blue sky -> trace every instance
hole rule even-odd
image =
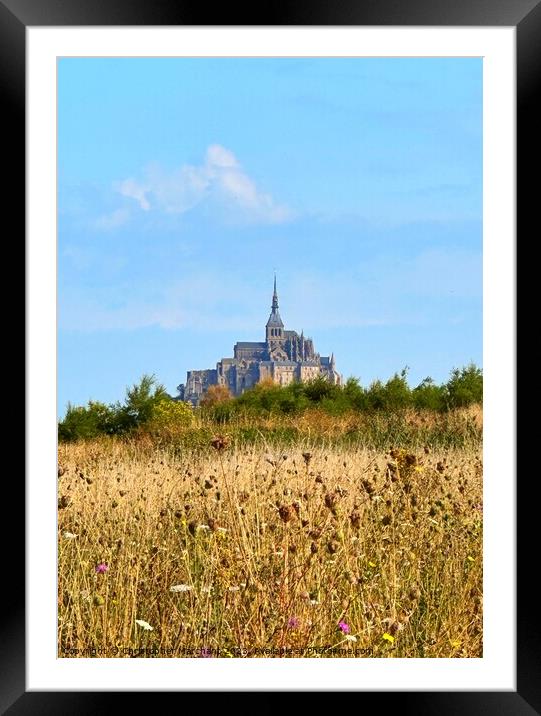
[[[322,356],[334,351],[339,372],[367,383],[408,367],[412,386],[428,375],[443,382],[452,368],[473,361],[482,366],[482,60],[473,58],[338,58],[310,59],[62,58],[58,68],[58,410],[93,399],[111,402],[124,397],[126,386],[153,372],[173,395],[189,369],[213,367],[220,358],[231,355],[235,340],[262,340],[271,302],[273,271],[277,272],[280,310],[287,329],[304,330]]]

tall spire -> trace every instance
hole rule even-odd
[[[271,337],[274,338],[283,338],[282,334],[284,325],[280,316],[278,308],[278,300],[276,284],[276,274],[274,277],[274,285],[271,312],[268,322],[267,320],[267,338]]]
[[[274,288],[272,302],[272,308],[273,310],[278,309],[278,300],[276,282],[276,274],[274,274]]]

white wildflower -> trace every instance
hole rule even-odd
[[[174,592],[187,592],[192,590],[194,588],[190,585],[186,584],[179,584],[175,585],[172,585],[169,590],[169,591]]]
[[[357,642],[357,637],[353,635],[349,634],[348,633],[345,637],[346,640],[352,642]]]
[[[134,621],[145,630],[149,631],[153,631],[153,627],[147,622],[143,620],[137,619]]]
[[[74,539],[78,536],[77,535],[71,532],[67,531],[66,530],[63,534],[64,539]]]

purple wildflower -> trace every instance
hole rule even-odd
[[[211,658],[212,656],[212,650],[208,647],[202,647],[200,651],[199,658]]]
[[[300,620],[296,617],[290,617],[287,624],[288,628],[293,629],[297,629],[300,625]]]
[[[107,563],[100,563],[96,566],[95,570],[97,574],[106,573],[109,569],[109,567]]]
[[[345,634],[349,634],[351,630],[350,629],[349,625],[345,622],[344,621],[340,621],[338,625],[339,629]]]

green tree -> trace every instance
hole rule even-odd
[[[379,380],[372,382],[367,391],[366,396],[366,403],[369,408],[377,410],[397,410],[405,408],[411,405],[412,398],[410,389],[406,379],[408,367],[402,370],[400,374],[397,373],[384,384]]]
[[[152,418],[155,406],[162,400],[169,399],[169,397],[164,386],[158,383],[154,375],[144,374],[139,382],[127,389],[125,402],[123,408],[125,414],[132,427],[136,427],[148,421]]]
[[[483,377],[482,370],[473,363],[460,369],[456,368],[452,370],[450,378],[446,385],[447,403],[450,408],[463,407],[476,403],[482,403],[483,399]]]
[[[100,434],[108,432],[108,427],[112,418],[112,411],[110,407],[97,401],[89,401],[87,406],[74,406],[68,403],[65,417],[59,422],[58,431],[59,440],[70,441],[94,438]]]
[[[414,407],[418,409],[424,409],[438,411],[442,411],[446,406],[446,390],[445,386],[436,385],[434,381],[431,377],[426,377],[418,386],[413,389],[412,396]]]
[[[331,383],[323,376],[318,376],[318,377],[308,382],[304,383],[304,395],[312,402],[318,403],[325,399],[331,399],[336,397],[339,391],[339,387]]]

